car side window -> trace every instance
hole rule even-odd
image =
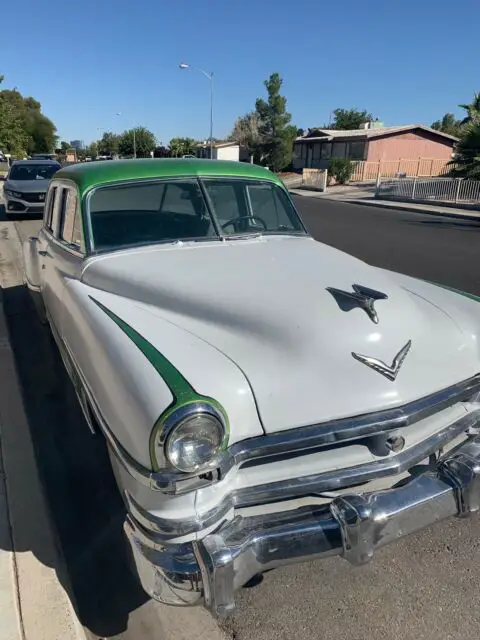
[[[49,189],[46,201],[44,219],[44,226],[51,231],[53,231],[52,221],[53,217],[53,211],[55,204],[56,197],[57,191],[57,186],[53,186]]]
[[[283,192],[269,183],[250,184],[247,188],[253,215],[259,216],[266,224],[268,229],[292,229],[292,221],[289,219],[286,199]]]
[[[74,189],[65,187],[62,190],[60,216],[60,224],[59,239],[67,244],[72,248],[84,251],[83,242],[83,237],[80,211],[78,205],[77,193]]]
[[[55,187],[55,197],[52,203],[52,212],[50,230],[55,236],[57,233],[59,217],[62,201],[62,189],[59,187]]]

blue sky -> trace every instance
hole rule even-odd
[[[62,139],[82,139],[87,142],[101,136],[101,129],[120,131],[135,124],[149,127],[165,145],[173,135],[207,138],[209,127],[209,83],[199,72],[179,70],[178,65],[183,60],[215,73],[215,109],[214,136],[222,137],[229,133],[236,117],[253,109],[256,97],[264,95],[263,81],[275,70],[284,78],[283,91],[295,124],[303,128],[327,123],[332,108],[365,107],[386,124],[430,123],[448,111],[461,115],[457,103],[470,101],[474,92],[480,90],[479,62],[480,0],[415,0],[326,3],[310,0],[286,2],[279,0],[139,0],[123,3],[112,0],[84,0],[80,3],[66,0],[24,0],[20,3],[6,2],[2,9],[1,51],[0,74],[5,75],[4,88],[16,87],[25,95],[31,95],[42,103],[43,110],[55,123]]]

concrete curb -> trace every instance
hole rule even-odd
[[[4,479],[5,483],[10,534],[10,543],[2,544],[0,554],[10,556],[10,570],[6,576],[5,567],[0,577],[0,589],[9,594],[4,583],[9,582],[11,598],[16,602],[15,613],[18,634],[13,635],[4,623],[3,615],[0,629],[0,640],[64,640],[70,638],[85,640],[86,636],[83,628],[78,620],[68,594],[60,582],[57,572],[61,572],[65,584],[65,576],[63,558],[53,529],[36,462],[35,454],[24,406],[13,352],[10,345],[4,301],[4,290],[21,285],[21,245],[13,222],[2,223],[0,230],[0,343],[2,354],[0,361],[0,423]]]
[[[360,199],[350,199],[336,200],[341,202],[382,208],[386,209],[387,208],[415,213],[421,213],[443,217],[457,218],[478,221],[480,221],[480,210],[475,216],[474,210],[466,209],[465,213],[451,210],[448,209],[448,207],[444,210],[440,211],[429,209],[427,205],[422,205],[412,206],[407,203],[392,201],[384,201],[358,198]]]
[[[413,213],[422,213],[442,217],[457,218],[475,221],[480,221],[480,210],[477,210],[469,208],[462,211],[454,210],[446,205],[434,205],[440,208],[444,206],[445,210],[439,210],[428,208],[428,205],[423,203],[408,203],[390,200],[377,200],[370,198],[348,198],[332,197],[326,192],[305,191],[297,189],[289,189],[290,193],[297,196],[314,198],[347,204],[353,204],[412,212]]]

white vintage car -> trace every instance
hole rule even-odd
[[[267,170],[246,164],[204,160],[169,159],[85,164],[67,167],[55,174],[48,190],[43,229],[24,246],[27,284],[51,326],[91,431],[105,436],[118,485],[126,505],[125,529],[143,588],[156,600],[177,605],[204,602],[216,616],[228,614],[235,608],[234,592],[259,573],[284,564],[337,555],[356,565],[370,560],[378,548],[449,516],[465,516],[480,508],[480,440],[478,436],[480,375],[480,307],[476,299],[429,283],[373,267],[309,237],[281,181]]]

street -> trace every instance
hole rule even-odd
[[[13,287],[4,291],[6,315],[39,469],[66,564],[70,587],[80,620],[93,637],[144,640],[163,637],[162,622],[167,615],[179,626],[190,624],[189,635],[196,638],[195,619],[209,615],[203,610],[168,609],[148,600],[129,571],[127,553],[122,531],[123,505],[115,485],[103,440],[90,437],[73,391],[48,330],[38,322],[26,289]],[[480,519],[466,520],[451,520],[380,551],[371,564],[356,568],[337,558],[283,568],[266,574],[260,584],[239,591],[237,614],[220,625],[231,640],[267,640],[328,638],[356,640],[437,640],[478,638],[480,627],[479,590],[480,554]],[[299,196],[294,199],[309,230],[316,239],[346,251],[372,264],[480,294],[480,278],[477,265],[480,222],[389,210]],[[39,231],[40,220],[19,220],[15,224],[22,241]]]

